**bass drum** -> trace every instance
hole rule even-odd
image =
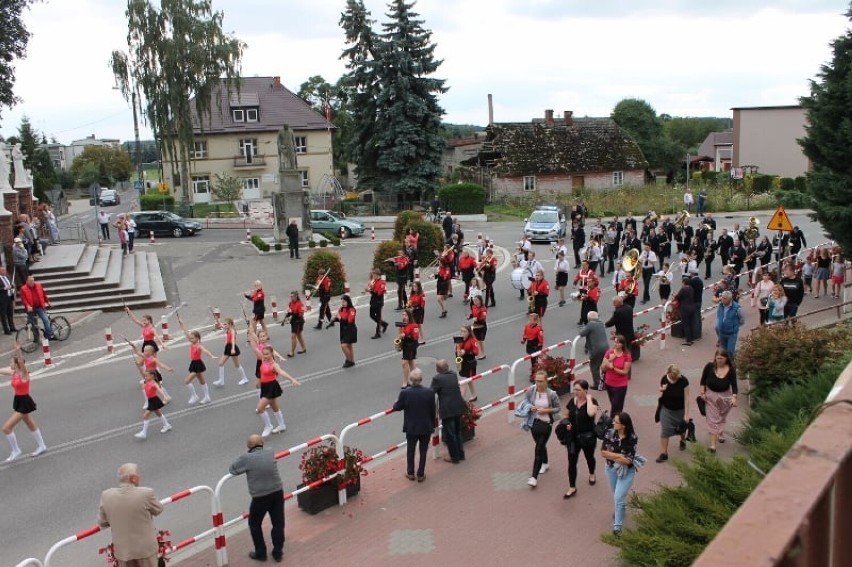
[[[511,274],[511,283],[513,288],[517,290],[524,290],[527,286],[524,285],[524,277],[527,272],[524,268],[518,267],[513,270]]]

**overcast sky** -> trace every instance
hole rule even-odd
[[[658,112],[676,116],[731,116],[730,107],[796,104],[798,97],[808,94],[808,82],[831,57],[829,42],[846,32],[848,21],[843,15],[850,5],[844,0],[718,0],[709,4],[676,0],[419,0],[414,7],[433,34],[437,56],[444,60],[436,76],[446,79],[449,91],[441,97],[447,123],[487,124],[487,93],[494,96],[495,122],[524,121],[543,115],[544,109],[573,110],[576,116],[607,116],[618,101],[632,96],[648,101]],[[1,135],[14,135],[24,114],[37,129],[65,143],[90,135],[126,140],[133,139],[132,110],[116,90],[108,62],[112,49],[127,49],[124,0],[47,0],[25,12],[25,21],[32,34],[26,59],[17,63],[15,92],[24,101],[12,109],[2,109]],[[242,63],[243,76],[281,76],[283,84],[295,92],[303,81],[317,73],[333,84],[345,70],[339,58],[344,45],[339,20],[345,0],[213,0],[214,9],[224,12],[224,27],[248,44]],[[387,12],[385,0],[364,0],[379,30]],[[152,137],[145,129],[142,138]]]

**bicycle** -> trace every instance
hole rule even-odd
[[[33,313],[27,317],[26,323],[18,329],[16,337],[17,342],[21,345],[21,350],[27,353],[33,353],[40,345],[40,336],[46,336],[45,331],[38,326],[38,321],[37,316]],[[54,340],[64,341],[70,336],[71,326],[68,320],[63,316],[52,316],[48,315]]]

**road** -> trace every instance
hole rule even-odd
[[[161,358],[178,371],[164,380],[174,400],[165,410],[175,429],[164,436],[154,424],[145,443],[133,438],[140,425],[142,402],[137,376],[125,346],[108,356],[102,330],[109,325],[116,337],[138,338],[138,329],[124,315],[106,312],[73,329],[72,338],[55,349],[56,369],[43,370],[38,353],[31,355],[32,393],[40,409],[35,415],[50,450],[36,459],[27,457],[10,464],[0,464],[3,545],[0,551],[0,565],[12,565],[27,556],[43,558],[52,543],[94,524],[100,491],[116,484],[115,471],[123,461],[140,463],[143,484],[154,487],[160,498],[198,484],[213,486],[244,448],[245,436],[262,428],[254,409],[257,394],[251,387],[237,387],[235,373],[230,367],[226,388],[211,388],[213,403],[205,407],[188,407],[188,391],[180,384],[188,366],[188,347],[172,319],[173,342]],[[393,350],[392,335],[373,341],[364,297],[359,299],[359,337],[354,368],[342,371],[337,329],[313,331],[314,315],[309,316],[305,332],[309,352],[286,361],[284,368],[303,382],[301,387],[286,386],[283,403],[288,430],[271,438],[268,445],[279,451],[326,432],[339,432],[345,425],[389,407],[397,397],[400,378],[399,354]],[[224,337],[213,329],[209,306],[220,306],[224,316],[241,317],[239,294],[259,278],[266,283],[267,293],[283,302],[289,289],[299,289],[304,261],[290,261],[285,255],[260,255],[243,241],[244,235],[238,230],[208,230],[192,238],[162,239],[155,245],[165,267],[173,304],[186,303],[180,312],[189,327],[201,329],[206,347],[219,355]],[[497,282],[497,307],[489,311],[488,360],[480,362],[480,369],[514,361],[525,353],[519,342],[526,307],[508,281],[511,267],[504,263]],[[458,282],[448,318],[439,320],[433,281],[426,281],[427,297],[426,344],[420,348],[418,363],[430,378],[437,357],[452,358],[452,337],[467,320]],[[171,530],[173,541],[179,541],[210,528],[209,500],[195,496],[168,507],[156,525]],[[347,443],[373,454],[402,440],[400,416],[393,415],[353,432]],[[368,238],[355,238],[340,250],[355,296],[364,288],[374,246]],[[553,300],[544,323],[547,344],[575,336],[580,305],[571,303],[559,309]],[[109,541],[108,534],[100,534],[62,550],[53,564],[71,567],[98,565],[97,549]],[[463,226],[470,238],[481,230],[509,249],[519,236],[520,222]],[[226,519],[245,511],[248,500],[242,478],[227,484],[223,502]],[[477,391],[481,402],[506,395],[506,373],[482,380]],[[299,483],[298,455],[280,463],[288,491]],[[289,328],[270,325],[272,344],[282,353],[289,350]],[[793,215],[793,221],[803,228],[810,244],[818,243],[820,230],[803,215]],[[384,318],[396,321],[394,283],[390,283]],[[16,431],[24,452],[32,451],[35,443],[22,425]],[[536,245],[549,276],[553,272],[547,245]],[[607,318],[612,291],[608,289],[600,302],[602,314]],[[0,397],[7,405],[12,394],[5,379],[0,385]],[[658,326],[658,311],[637,321]],[[208,360],[208,380],[215,379],[216,365]],[[390,230],[377,232],[377,239],[390,238]],[[254,362],[244,357],[244,366],[250,374]],[[504,419],[502,413],[485,419]],[[165,310],[153,312],[156,320]],[[736,216],[743,223],[748,214]]]

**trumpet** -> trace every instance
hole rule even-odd
[[[326,278],[330,272],[331,268],[328,268],[324,274],[318,279],[308,295],[308,299],[316,293],[323,282]]]
[[[373,288],[375,280],[371,279],[368,283],[364,290],[364,293],[372,293]]]
[[[393,257],[385,259],[384,262],[394,262],[394,264],[397,260],[401,258],[406,257],[405,255],[398,255]]]
[[[402,349],[402,338],[403,337],[399,336],[394,339],[394,347],[397,352],[401,351]]]

